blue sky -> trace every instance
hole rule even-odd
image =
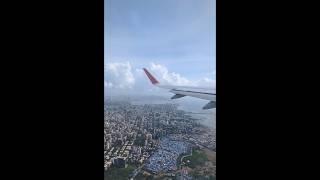
[[[187,85],[197,82],[196,85],[207,82],[215,82],[216,48],[216,0],[105,0],[105,87],[112,89],[124,89],[129,88],[137,90],[145,89],[142,85],[148,82],[141,79],[141,68],[146,67],[152,70],[160,80]]]

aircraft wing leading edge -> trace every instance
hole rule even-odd
[[[215,108],[216,102],[216,94],[214,89],[206,88],[193,87],[173,86],[168,85],[170,86],[161,85],[157,79],[145,68],[143,68],[144,71],[147,76],[153,85],[154,85],[161,88],[168,89],[173,93],[176,94],[170,99],[174,99],[181,98],[187,96],[198,98],[206,100],[207,100],[211,101],[202,108],[204,109],[208,109]]]

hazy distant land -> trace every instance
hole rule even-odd
[[[170,98],[171,93],[170,95],[169,93],[167,97],[161,96],[148,95],[144,96],[139,95],[133,96],[106,96],[105,99],[105,103],[108,101],[124,101],[129,102],[133,104],[139,105],[144,104],[165,104],[167,103],[172,104],[176,104],[178,105],[178,109],[183,110],[189,113],[195,118],[200,120],[199,122],[204,125],[209,127],[210,128],[216,128],[216,109],[202,110],[202,107],[209,101],[204,100],[200,100],[190,97],[186,97],[180,99],[172,100]]]

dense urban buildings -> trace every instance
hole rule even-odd
[[[108,101],[105,105],[104,150],[105,168],[106,173],[110,169],[131,167],[135,167],[134,171],[130,172],[128,176],[133,179],[137,176],[144,174],[155,176],[161,176],[161,175],[178,177],[184,179],[192,179],[192,176],[188,176],[188,171],[183,165],[181,158],[185,156],[191,156],[194,149],[207,149],[213,152],[215,151],[215,130],[202,125],[193,117],[182,110],[178,110],[177,105],[171,104],[153,104],[135,105],[125,101]]]

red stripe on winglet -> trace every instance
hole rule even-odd
[[[143,68],[144,71],[152,83],[153,84],[158,84],[159,82],[149,73],[147,69]]]

